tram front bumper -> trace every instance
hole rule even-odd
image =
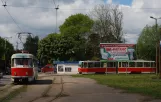
[[[33,77],[31,76],[11,76],[11,80],[13,81],[19,79],[17,80],[24,79],[28,79],[28,81],[32,81]]]

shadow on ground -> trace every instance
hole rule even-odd
[[[37,80],[34,82],[24,82],[14,83],[14,85],[47,85],[52,84],[52,80]]]
[[[4,85],[6,84],[1,84],[0,82],[0,87],[6,86]]]

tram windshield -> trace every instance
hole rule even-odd
[[[32,67],[33,63],[32,64],[32,59],[30,58],[16,58],[12,59],[12,67]]]

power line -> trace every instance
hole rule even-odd
[[[56,9],[52,7],[36,7],[32,6],[34,7],[30,6],[16,6],[12,5],[8,5],[6,6],[13,7],[20,7],[29,8],[33,8],[46,9]],[[120,8],[123,9],[161,9],[161,8]],[[62,10],[94,10],[92,9],[67,9],[63,8],[65,9],[59,9]],[[53,1],[56,8],[56,4],[54,0]],[[102,10],[102,9],[101,8],[101,10]]]
[[[7,6],[5,1],[5,4],[4,5],[3,0],[1,0],[1,1],[3,5],[1,6],[4,6],[5,9],[12,19],[19,29],[22,31],[22,30],[15,20],[7,9],[6,6]]]
[[[55,0],[52,0],[55,6],[56,8],[56,5]]]

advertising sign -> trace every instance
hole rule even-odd
[[[102,58],[102,59],[113,60],[133,60],[134,58],[133,54],[135,50],[134,49],[135,44],[129,44],[115,43],[100,43],[100,50]]]

